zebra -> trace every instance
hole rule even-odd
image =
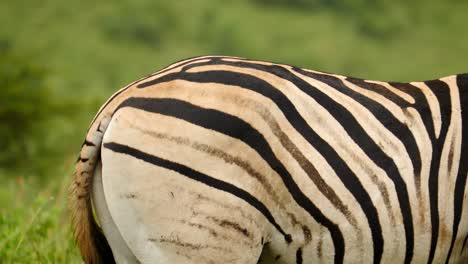
[[[468,74],[454,75],[429,81],[403,83],[366,80],[311,70],[284,64],[225,56],[203,56],[182,60],[128,85],[117,92],[100,108],[89,128],[75,167],[70,196],[74,235],[85,263],[271,263],[468,263],[468,210],[467,195],[468,133]]]

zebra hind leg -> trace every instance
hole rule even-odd
[[[96,167],[93,179],[93,187],[92,194],[93,206],[100,225],[105,236],[110,246],[115,259],[116,263],[121,264],[133,264],[140,263],[131,251],[124,240],[111,216],[105,200],[102,179],[102,165],[100,161]]]

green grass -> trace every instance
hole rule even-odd
[[[130,82],[186,57],[208,54],[222,54],[281,62],[324,71],[365,78],[399,81],[422,80],[468,71],[468,35],[466,31],[466,13],[468,2],[457,0],[373,1],[352,0],[340,1],[302,0],[286,1],[242,0],[152,1],[148,0],[114,1],[7,0],[0,2],[0,43],[8,43],[15,54],[24,55],[23,62],[33,61],[46,70],[43,82],[49,92],[30,100],[27,119],[18,122],[14,114],[9,114],[10,119],[0,120],[11,137],[22,137],[8,142],[25,142],[21,153],[0,149],[0,167],[0,259],[2,263],[68,263],[79,262],[78,253],[71,239],[66,208],[66,189],[71,177],[71,170],[89,122],[99,107],[113,92]],[[0,88],[6,101],[13,102],[13,109],[21,107],[17,97],[4,92],[15,85]],[[37,121],[39,112],[46,105],[54,106],[45,119]],[[9,65],[1,55],[0,60],[8,71]],[[7,78],[4,70],[0,70],[0,80]],[[26,129],[20,133],[15,127],[19,124]],[[2,164],[1,160],[10,161]]]
[[[0,258],[3,263],[80,263],[81,260],[74,244],[67,215],[66,200],[68,180],[65,176],[61,182],[51,183],[46,187],[40,187],[33,180],[20,177],[11,177],[10,181],[4,182],[0,187],[0,202],[2,206],[0,210]]]

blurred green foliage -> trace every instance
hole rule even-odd
[[[77,261],[77,253],[71,242],[64,211],[65,192],[78,151],[89,123],[99,106],[115,91],[128,83],[183,58],[208,54],[221,54],[281,62],[323,71],[364,78],[399,81],[423,80],[468,71],[467,1],[459,0],[372,1],[368,0],[238,0],[152,1],[148,0],[112,1],[7,0],[0,3],[0,42],[0,259],[7,259],[6,263],[31,262],[66,263]],[[31,227],[32,218],[39,228]],[[23,239],[31,237],[30,243]]]
[[[64,148],[61,144],[60,138],[65,139],[62,130],[55,134],[56,128],[65,130],[64,122],[76,120],[76,108],[85,107],[89,104],[87,100],[76,100],[58,95],[54,92],[47,79],[51,73],[47,66],[36,59],[34,55],[16,51],[6,40],[0,43],[0,84],[2,95],[0,99],[0,153],[0,169],[14,171],[18,173],[25,173],[39,176],[49,174],[54,163],[58,159],[63,159]]]
[[[29,58],[21,54],[13,54],[8,44],[3,44],[0,50],[0,84],[2,96],[0,98],[0,139],[0,167],[15,167],[26,161],[31,161],[31,156],[33,151],[28,141],[33,134],[37,124],[47,118],[51,111],[51,95],[45,83],[46,70],[43,66],[36,64]]]

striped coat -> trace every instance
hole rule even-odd
[[[89,129],[76,166],[72,188],[71,201],[76,239],[86,264],[114,261],[121,263],[448,263],[468,263],[468,212],[466,183],[468,156],[467,140],[468,74],[462,74],[424,82],[398,83],[364,80],[298,68],[293,66],[237,58],[209,56],[183,60],[131,84],[114,94],[99,111]],[[93,203],[100,226],[93,220]]]

